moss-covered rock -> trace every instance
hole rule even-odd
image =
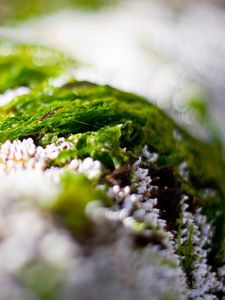
[[[166,223],[166,232],[172,232],[176,241],[176,252],[180,257],[180,263],[189,280],[189,287],[194,289],[193,270],[196,259],[194,235],[201,235],[201,222],[195,221],[199,209],[206,218],[206,222],[212,225],[212,242],[207,247],[207,262],[215,271],[222,266],[224,258],[225,204],[225,164],[221,145],[212,141],[197,140],[183,128],[179,126],[157,107],[141,97],[120,91],[109,86],[103,86],[70,78],[60,86],[55,86],[53,79],[65,75],[69,78],[69,69],[75,65],[73,61],[54,51],[33,46],[1,44],[0,53],[0,90],[2,94],[0,101],[0,143],[4,144],[7,140],[11,141],[32,138],[38,147],[46,147],[50,144],[56,145],[60,139],[72,146],[63,148],[57,156],[47,161],[45,168],[66,168],[75,159],[83,159],[90,157],[101,162],[105,170],[97,180],[91,181],[83,175],[65,174],[61,177],[61,191],[49,209],[61,218],[62,223],[69,227],[78,230],[90,225],[84,213],[86,205],[92,200],[101,200],[108,203],[108,198],[99,186],[105,190],[111,185],[118,184],[121,188],[130,184],[133,194],[138,187],[137,174],[143,170],[151,179],[152,184],[148,195],[143,191],[144,202],[157,196],[158,201],[157,208],[161,217]],[[159,244],[163,249],[164,233],[142,222],[133,224],[134,233],[139,235],[138,245]],[[13,99],[8,103],[1,105],[1,100],[10,88],[14,90],[22,86],[29,88],[29,92]],[[143,147],[152,153],[158,156],[157,161],[143,159]],[[184,205],[188,205],[188,214],[193,220],[194,226],[188,223]],[[186,241],[182,241],[182,230],[186,228]],[[136,163],[141,156],[143,160],[139,165],[140,169],[136,170]],[[147,230],[147,235],[141,232],[143,228]],[[2,158],[2,164],[7,160]]]

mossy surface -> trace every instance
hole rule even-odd
[[[0,84],[0,90],[3,94],[7,89],[25,86],[31,88],[30,94],[15,98],[9,103],[0,107],[0,144],[8,140],[23,139],[31,136],[38,145],[46,145],[60,137],[64,137],[74,144],[74,150],[64,150],[53,164],[60,166],[74,157],[83,158],[90,156],[101,161],[105,167],[111,170],[125,164],[131,157],[140,155],[143,146],[147,145],[149,149],[159,155],[158,166],[170,166],[180,183],[182,193],[191,197],[193,206],[202,207],[209,220],[214,222],[216,226],[211,253],[211,263],[215,264],[220,262],[223,255],[225,208],[225,164],[223,158],[223,150],[219,143],[198,140],[179,126],[157,107],[138,96],[120,91],[109,86],[103,86],[74,80],[60,87],[53,87],[49,82],[49,78],[57,77],[69,70],[69,63],[75,64],[70,60],[55,52],[33,46],[15,46],[9,45],[6,52],[1,49],[0,62],[1,69]],[[69,177],[65,182],[67,192],[58,199],[55,211],[65,213],[68,222],[72,222],[74,211],[65,212],[70,205],[63,205],[70,200],[77,184],[72,184],[76,178]],[[88,199],[88,189],[84,203],[80,206],[82,210]],[[186,174],[182,174],[181,166],[185,163]],[[209,190],[213,191],[213,197],[206,194]],[[189,253],[185,256],[191,255],[190,245],[187,245]],[[82,227],[82,217],[79,221]]]
[[[77,235],[90,229],[91,226],[86,217],[85,212],[85,208],[87,204],[91,201],[96,200],[101,201],[106,206],[112,203],[103,191],[95,189],[93,182],[90,180],[83,174],[74,175],[72,172],[66,172],[61,179],[62,190],[49,208],[52,211],[58,214],[63,220],[66,225],[76,231]]]
[[[71,66],[72,60],[65,57],[62,53],[43,47],[39,47],[34,45],[16,44],[9,42],[0,42],[0,68],[1,72],[0,83],[0,94],[7,90],[16,88],[22,86],[30,87],[34,88],[38,84],[45,82],[52,78],[63,73],[63,71],[68,71]]]
[[[149,149],[159,154],[159,165],[167,165],[172,166],[179,177],[178,169],[181,163],[186,162],[189,175],[188,180],[182,179],[184,189],[191,193],[208,188],[215,188],[224,193],[224,164],[221,147],[212,143],[197,140],[179,127],[168,117],[154,105],[135,95],[122,92],[107,86],[90,85],[80,87],[78,83],[74,83],[74,88],[61,87],[57,88],[50,87],[42,89],[42,87],[34,89],[27,95],[21,96],[0,108],[1,123],[0,128],[0,142],[31,137],[39,144],[45,145],[53,141],[55,137],[69,137],[76,145],[76,151],[78,156],[84,157],[88,155],[98,157],[104,164],[108,164],[102,156],[102,152],[111,152],[112,162],[117,157],[117,164],[121,163],[127,159],[123,148],[138,155],[143,145],[147,144]],[[28,84],[23,82],[25,86]]]

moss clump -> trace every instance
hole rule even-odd
[[[59,75],[64,71],[69,71],[69,67],[73,63],[71,59],[64,57],[60,52],[48,49],[44,47],[40,47],[33,45],[17,44],[16,46],[10,42],[6,43],[0,42],[0,68],[1,72],[0,81],[0,93],[2,93],[8,89],[13,89],[21,86],[32,87]]]
[[[54,201],[51,204],[50,210],[58,214],[67,226],[73,230],[78,235],[86,231],[91,228],[89,221],[85,214],[85,208],[87,204],[91,201],[100,201],[106,206],[111,203],[109,199],[106,195],[103,190],[97,190],[94,186],[93,182],[87,178],[83,173],[74,175],[72,172],[67,172],[62,175],[61,180],[61,191]]]
[[[118,167],[122,164],[126,162],[129,157],[126,152],[120,146],[120,142],[122,129],[123,125],[116,125],[114,126],[106,126],[96,131],[89,131],[85,133],[80,133],[70,136],[69,141],[72,142],[75,147],[75,150],[65,150],[61,152],[57,158],[54,163],[59,166],[66,165],[64,164],[72,159],[70,158],[77,157],[84,158],[90,155],[93,159],[100,160],[108,169],[113,169],[114,167]]]
[[[1,107],[0,142],[31,137],[38,143],[44,145],[48,143],[56,137],[64,136],[74,142],[78,156],[101,156],[103,144],[111,151],[112,159],[123,156],[123,148],[138,155],[144,144],[148,145],[149,149],[159,154],[159,164],[172,166],[179,177],[179,167],[181,163],[186,162],[189,175],[188,180],[182,179],[183,187],[190,193],[198,191],[202,188],[218,188],[223,194],[224,170],[225,163],[222,159],[222,148],[217,144],[198,140],[194,138],[177,125],[158,108],[144,99],[132,94],[122,92],[107,86],[90,85],[81,87],[77,85],[73,88],[62,87],[58,88],[40,88],[34,90],[28,95],[18,97],[8,104]],[[178,131],[180,138],[175,138]]]
[[[86,82],[72,81],[61,87],[53,87],[49,85],[49,77],[58,76],[66,70],[69,60],[54,52],[47,50],[43,53],[38,47],[21,46],[11,47],[8,55],[2,54],[0,58],[1,66],[0,89],[3,93],[7,89],[24,85],[32,88],[30,94],[15,98],[12,102],[0,107],[0,143],[10,140],[32,137],[38,145],[46,145],[60,137],[64,137],[74,144],[74,150],[65,150],[55,161],[55,165],[61,165],[75,156],[82,158],[90,156],[101,161],[107,168],[112,169],[126,163],[129,157],[140,155],[143,146],[147,145],[150,150],[155,152],[159,155],[158,166],[168,166],[175,174],[181,185],[181,193],[188,195],[193,200],[192,205],[203,207],[209,221],[213,221],[216,227],[212,245],[211,258],[211,264],[219,264],[223,253],[225,212],[225,182],[223,150],[218,142],[198,140],[179,126],[157,107],[138,96],[120,91],[108,86],[97,85]],[[83,209],[85,203],[89,202],[89,194],[92,195],[91,187],[79,195],[78,182],[81,178],[73,178],[69,175],[62,180],[68,193],[62,193],[54,210],[65,215],[69,223],[76,221],[75,227],[83,226],[83,219],[74,218],[74,213]],[[203,197],[201,192],[209,189],[214,190],[217,196],[211,198]],[[183,176],[181,167],[184,162],[187,174]],[[73,201],[73,194],[79,197]],[[80,205],[80,198],[85,199]],[[85,186],[90,184],[84,181]]]
[[[56,270],[52,269],[48,266],[43,265],[42,266],[41,261],[33,261],[30,265],[26,266],[20,274],[18,274],[19,283],[27,287],[31,290],[32,290],[35,295],[35,299],[49,300],[53,300],[59,291],[61,282],[60,274]],[[26,299],[29,299],[29,293]]]

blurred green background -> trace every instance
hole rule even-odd
[[[0,0],[0,21],[3,22],[11,20],[23,20],[24,18],[31,17],[37,15],[41,15],[55,11],[63,9],[68,8],[87,10],[94,10],[99,9],[103,7],[111,6],[112,4],[117,2],[119,0],[59,0],[48,0],[50,1],[42,0],[33,0],[35,1],[27,0]]]

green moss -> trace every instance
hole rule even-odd
[[[127,154],[120,146],[120,141],[122,130],[124,125],[117,125],[113,126],[106,126],[94,132],[79,133],[74,135],[70,135],[69,142],[73,143],[75,150],[65,150],[61,152],[57,158],[54,163],[61,166],[72,159],[70,158],[77,157],[84,158],[90,155],[93,159],[100,160],[107,168],[112,169],[119,166],[124,163],[125,163],[128,158]]]
[[[68,72],[69,68],[74,62],[70,59],[63,56],[60,52],[56,51],[50,50],[44,47],[40,47],[33,45],[18,44],[16,45],[10,42],[6,43],[0,43],[0,68],[1,72],[0,81],[0,93],[2,93],[8,89],[13,89],[21,86],[32,87],[59,75],[64,71]]]
[[[192,243],[193,235],[193,226],[194,225],[190,226],[190,229],[188,233],[188,237],[185,243],[183,245],[181,242],[181,233],[182,221],[180,218],[178,222],[179,223],[178,236],[177,234],[178,251],[177,251],[179,256],[181,257],[181,265],[183,270],[187,276],[189,286],[192,286],[192,276],[191,272],[193,268],[193,264],[195,259],[195,256],[193,252],[193,247]]]
[[[85,82],[73,81],[60,88],[50,87],[48,81],[49,77],[58,76],[65,71],[68,66],[68,60],[60,54],[46,50],[47,56],[37,47],[31,46],[10,46],[9,55],[2,54],[0,58],[2,74],[0,78],[0,90],[4,91],[9,88],[14,88],[22,84],[31,87],[30,94],[18,97],[8,104],[0,107],[0,143],[4,143],[7,139],[12,140],[32,137],[37,144],[45,145],[62,136],[74,143],[74,151],[63,151],[54,164],[62,165],[74,157],[82,158],[89,156],[99,160],[108,168],[113,168],[125,163],[131,155],[139,155],[143,146],[147,144],[150,150],[159,153],[158,166],[167,165],[171,167],[181,183],[181,192],[194,198],[197,206],[203,206],[209,220],[213,220],[216,226],[211,255],[212,263],[219,263],[223,251],[225,212],[225,164],[223,158],[223,150],[219,142],[198,140],[179,126],[157,107],[138,96],[120,91],[108,86],[101,86]],[[90,199],[88,194],[93,195],[91,188],[77,199],[73,199],[74,195],[79,195],[78,183],[79,178],[72,178],[68,175],[70,179],[66,178],[64,183],[67,193],[63,193],[58,200],[55,210],[66,215],[68,224],[77,220],[72,226],[78,227],[85,223],[83,219],[74,218],[74,213],[83,211],[84,206]],[[201,194],[201,190],[213,189],[218,193],[211,199],[204,199]],[[180,175],[180,166],[184,161],[187,166],[188,175],[184,177]],[[34,63],[39,59],[40,64]],[[81,198],[86,199],[80,203]],[[84,182],[83,186],[90,183]]]
[[[31,135],[39,144],[46,144],[56,136],[63,136],[68,137],[72,134],[77,151],[81,156],[92,155],[96,157],[96,153],[108,140],[110,151],[121,156],[121,148],[125,148],[130,152],[138,153],[143,145],[147,144],[151,150],[159,154],[159,164],[173,166],[178,176],[178,167],[182,162],[186,162],[190,175],[190,180],[186,181],[182,179],[184,188],[189,192],[195,191],[200,188],[215,186],[223,191],[224,173],[224,162],[222,158],[222,150],[219,145],[208,142],[197,140],[180,128],[168,117],[155,106],[135,95],[124,93],[107,86],[91,86],[66,90],[62,88],[33,91],[28,95],[19,97],[7,105],[0,108],[1,121],[0,128],[0,142],[2,143],[8,139],[12,140],[25,138]],[[175,131],[179,131],[181,138],[176,140]]]
[[[49,266],[43,265],[43,262],[39,261],[33,261],[33,262],[24,267],[22,271],[17,275],[19,282],[21,286],[25,286],[27,290],[27,294],[28,294],[26,299],[34,299],[35,294],[35,299],[40,300],[54,300],[60,289],[62,278],[60,278],[61,274],[54,269]]]
[[[103,190],[97,190],[94,186],[94,182],[89,180],[84,174],[76,174],[76,175],[71,172],[67,172],[62,175],[61,180],[61,191],[57,197],[51,203],[49,209],[60,216],[61,220],[71,229],[75,232],[80,234],[90,228],[90,224],[85,214],[85,208],[87,204],[91,201],[98,201],[102,202],[106,206],[110,204],[110,201],[106,195]]]

